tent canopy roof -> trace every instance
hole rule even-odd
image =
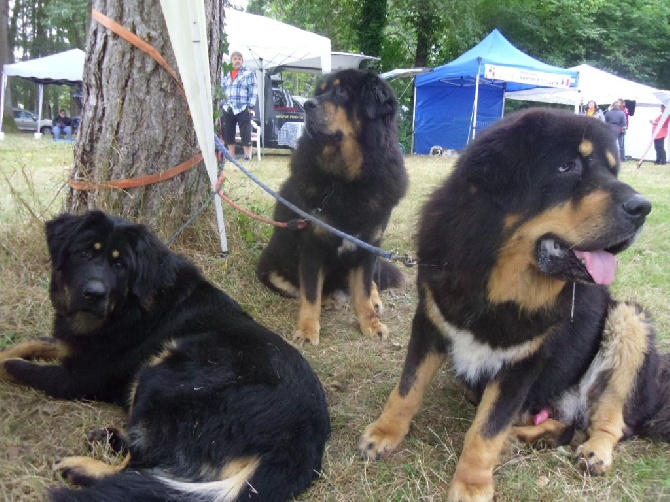
[[[84,51],[77,49],[73,49],[64,52],[44,57],[12,64],[7,64],[3,65],[3,72],[8,76],[17,76],[29,79],[42,84],[52,84],[75,85],[82,82],[85,57]]]
[[[506,93],[506,98],[569,105],[584,104],[593,99],[600,105],[610,104],[620,98],[635,100],[637,104],[660,105],[661,101],[656,95],[657,89],[622,78],[587,64],[582,64],[569,69],[579,72],[579,82],[576,89],[539,88]]]
[[[434,84],[440,82],[447,83],[452,82],[467,85],[473,83],[479,73],[480,80],[484,80],[486,64],[544,73],[562,75],[570,79],[570,85],[575,85],[578,77],[578,72],[549,65],[535,59],[516,48],[495,28],[490,34],[479,43],[456,59],[449,63],[436,68],[429,74],[418,76],[416,83],[417,87]],[[533,85],[513,82],[508,82],[507,89],[520,89],[537,87]],[[485,79],[487,83],[494,83],[498,82],[502,85],[506,80]]]
[[[362,62],[367,61],[379,60],[380,58],[363,54],[359,54],[344,52],[337,52],[335,51],[331,53],[331,67],[330,71],[337,71],[345,69],[355,69],[359,68]],[[297,71],[310,73],[314,73],[322,71],[320,64],[321,57],[308,58],[285,65],[276,66],[277,71],[283,70],[292,71]]]
[[[270,18],[226,8],[225,13],[226,21],[225,32],[227,33],[230,51],[238,51],[242,53],[246,66],[252,69],[262,69],[271,70],[278,67],[302,67],[306,65],[313,70],[327,72],[331,71],[331,41],[326,37],[297,28]]]

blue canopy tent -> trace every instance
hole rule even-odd
[[[474,47],[450,63],[436,68],[431,72],[417,77],[415,85],[414,153],[427,154],[433,146],[462,150],[477,133],[503,116],[505,92],[540,87],[575,87],[578,82],[578,72],[542,63],[514,47],[498,30],[494,29],[487,37]]]

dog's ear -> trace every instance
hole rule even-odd
[[[178,257],[157,237],[142,225],[133,225],[128,228],[127,233],[134,254],[132,268],[132,274],[130,286],[131,292],[138,297],[145,308],[149,308],[153,301],[155,296],[160,291],[175,286],[178,264]]]
[[[86,216],[64,213],[45,223],[45,230],[48,248],[52,263],[57,267],[68,245],[76,234],[82,220]]]
[[[549,152],[543,149],[546,145],[547,127],[551,125],[549,120],[543,113],[519,112],[515,117],[503,120],[485,130],[466,150],[459,160],[459,165],[463,166],[466,178],[471,184],[487,193],[503,205],[523,204],[525,198],[532,190],[532,177],[537,174],[539,168],[528,168],[528,164],[542,165]]]
[[[367,119],[376,119],[384,117],[395,118],[398,108],[398,104],[397,99],[393,90],[387,83],[374,74],[369,74],[366,78],[365,86],[362,95],[362,108]]]

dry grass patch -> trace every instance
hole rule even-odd
[[[307,501],[418,501],[443,500],[474,411],[455,388],[450,371],[443,369],[433,383],[406,439],[397,453],[384,462],[363,462],[355,446],[364,427],[378,416],[402,369],[416,299],[414,288],[415,268],[403,268],[408,284],[383,294],[386,310],[384,321],[390,329],[390,340],[384,343],[361,336],[350,305],[323,313],[320,346],[300,348],[322,380],[328,396],[334,431],[327,446],[323,478],[300,499]],[[48,301],[48,259],[41,223],[59,210],[58,195],[71,161],[71,148],[21,137],[0,144],[0,172],[16,184],[15,196],[0,197],[0,282],[0,347],[31,337],[49,334],[52,310]],[[101,426],[123,426],[123,414],[117,407],[91,402],[64,402],[45,398],[41,393],[0,382],[0,500],[21,502],[41,500],[46,487],[59,482],[50,469],[55,459],[68,455],[87,455],[86,432]],[[625,442],[616,449],[614,472],[602,478],[591,478],[576,468],[569,447],[541,452],[517,443],[510,444],[496,473],[497,500],[637,501],[670,500],[670,446],[637,439]],[[271,228],[225,207],[230,252],[225,258],[220,255],[214,215],[210,208],[172,246],[199,264],[210,279],[226,290],[257,318],[289,340],[296,325],[298,302],[271,294],[254,279],[254,268],[262,246],[269,238]],[[652,167],[636,171],[633,163],[625,164],[622,176],[647,195],[655,205],[649,223],[638,243],[623,256],[616,291],[620,297],[641,299],[658,319],[659,337],[670,351],[670,309],[666,306],[670,290],[670,206],[667,195],[670,188],[670,167]],[[450,158],[407,157],[411,191],[393,214],[384,248],[413,253],[419,210],[426,197],[452,168]],[[272,213],[273,200],[230,165],[226,191],[237,201],[269,217]],[[247,165],[269,185],[277,188],[287,173],[288,156],[274,155]],[[100,447],[93,452],[100,459],[109,455]]]

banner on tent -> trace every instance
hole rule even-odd
[[[493,80],[501,80],[539,86],[561,88],[568,88],[575,83],[571,76],[566,74],[560,74],[529,70],[507,66],[503,66],[490,64],[485,64],[485,78]]]

